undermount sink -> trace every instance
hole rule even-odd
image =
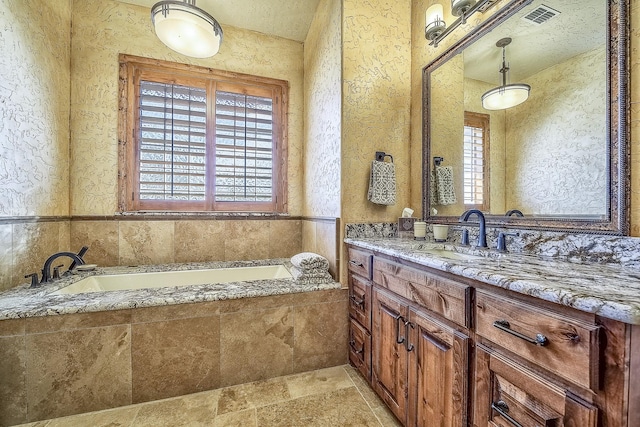
[[[466,261],[482,259],[482,257],[480,256],[463,253],[451,251],[452,250],[429,248],[425,248],[420,250],[421,252],[437,256],[454,260]]]

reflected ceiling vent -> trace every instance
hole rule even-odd
[[[560,12],[545,5],[541,5],[523,17],[522,19],[528,21],[537,25],[540,25],[548,21],[556,16],[560,14]]]

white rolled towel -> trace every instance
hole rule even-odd
[[[324,283],[333,282],[333,278],[328,271],[320,272],[306,272],[301,270],[294,266],[291,269],[291,273],[293,277],[297,282],[304,283]]]
[[[329,270],[329,264],[328,260],[324,257],[318,254],[309,252],[304,252],[293,256],[291,259],[291,263],[299,270],[303,272],[325,272]]]

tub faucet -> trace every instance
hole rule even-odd
[[[51,266],[56,259],[60,257],[65,256],[71,258],[73,262],[71,263],[68,271],[71,271],[77,265],[81,265],[85,264],[83,257],[89,247],[83,246],[81,250],[77,254],[70,252],[65,251],[56,253],[52,255],[45,261],[44,266],[42,270],[42,276],[40,284],[47,283],[52,281],[51,270]]]
[[[476,209],[471,209],[464,212],[460,217],[459,222],[467,222],[470,216],[474,214],[478,216],[479,222],[479,231],[477,247],[488,247],[486,239],[486,224],[484,214],[480,210]]]
[[[516,209],[511,209],[506,212],[505,216],[509,217],[510,216],[514,215],[520,217],[524,217],[524,215],[520,210]]]

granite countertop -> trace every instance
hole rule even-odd
[[[216,262],[175,264],[122,267],[99,267],[90,272],[76,272],[69,276],[34,289],[30,289],[28,284],[22,285],[4,292],[0,293],[0,320],[53,315],[104,311],[221,300],[278,295],[322,290],[341,289],[341,284],[336,282],[300,283],[292,279],[275,279],[217,284],[208,284],[142,289],[55,295],[51,295],[56,291],[88,276],[207,269],[258,266],[282,264],[290,270],[291,264],[288,259],[270,259],[272,260]]]
[[[480,249],[426,241],[419,242],[409,238],[347,238],[344,243],[402,259],[467,278],[577,309],[627,323],[640,325],[640,271],[636,268],[622,266],[618,264],[608,264],[580,263],[520,254],[501,254],[494,250]],[[432,253],[427,253],[428,249],[444,249],[474,255],[472,259],[451,259]]]

